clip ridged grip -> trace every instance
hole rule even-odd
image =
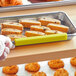
[[[17,39],[15,39],[15,46],[20,46],[25,45],[36,44],[40,43],[53,42],[60,41],[67,40],[67,34],[65,33],[61,34],[55,34],[42,36],[29,37]]]

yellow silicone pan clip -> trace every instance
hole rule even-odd
[[[64,34],[57,34],[49,35],[41,36],[29,37],[17,39],[15,39],[14,44],[15,42],[15,46],[19,46],[26,45],[35,44],[44,43],[51,42],[62,41],[67,40],[67,36],[68,37],[66,33],[62,33]]]

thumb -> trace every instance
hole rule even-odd
[[[0,56],[0,60],[2,60],[6,59],[7,55],[9,54],[10,50],[8,47],[5,47],[4,51],[1,57]]]
[[[6,37],[6,43],[5,41],[6,45],[5,43],[6,47],[8,47],[10,49],[14,48],[14,44],[12,43],[10,38],[8,37]]]
[[[4,51],[5,47],[5,46],[4,42],[0,40],[0,55],[1,57]]]
[[[10,53],[10,49],[7,47],[5,47],[4,53],[5,51],[8,55]]]
[[[6,59],[7,55],[7,53],[5,51],[0,58],[0,60],[2,60]]]

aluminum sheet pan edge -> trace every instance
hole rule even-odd
[[[74,0],[67,0],[69,1],[65,1],[53,2],[46,2],[38,3],[34,3],[27,5],[14,6],[8,7],[2,7],[0,8],[0,12],[15,11],[20,10],[31,9],[42,8],[47,7],[51,7],[58,6],[67,5],[76,4],[76,1]]]

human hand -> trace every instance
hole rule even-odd
[[[1,60],[5,59],[10,52],[10,49],[14,48],[12,43],[9,37],[8,37],[1,35],[0,36],[0,60]]]

